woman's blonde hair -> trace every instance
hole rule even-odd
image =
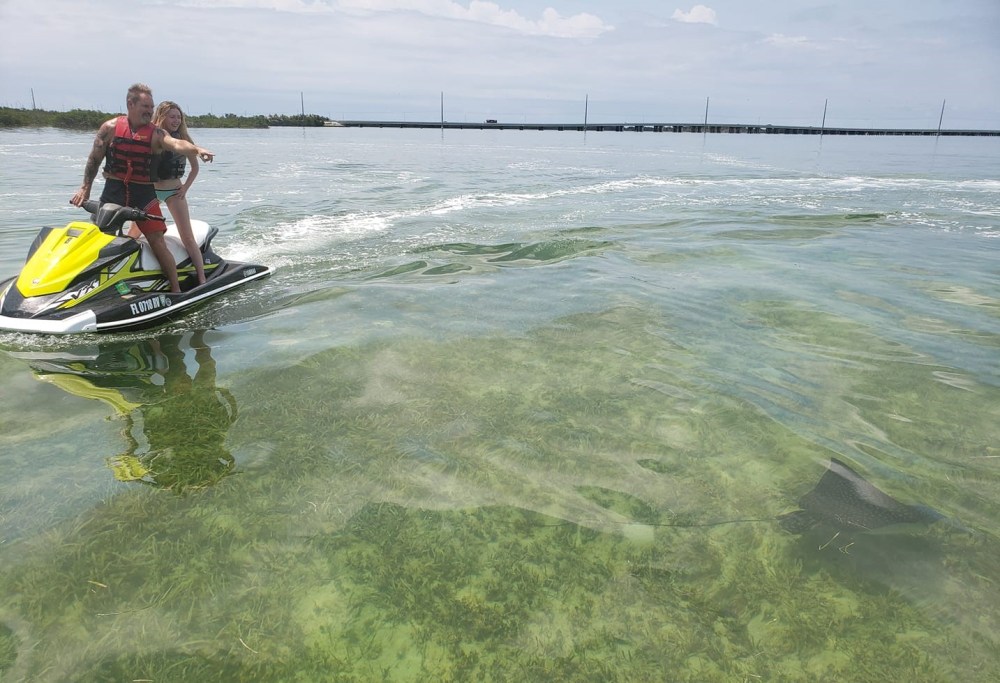
[[[158,127],[162,127],[168,113],[172,109],[177,109],[181,116],[181,122],[177,132],[177,137],[194,144],[187,127],[186,118],[182,109],[177,103],[170,101],[162,101],[157,107],[155,111],[152,123]]]

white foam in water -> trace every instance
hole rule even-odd
[[[385,231],[391,227],[395,215],[387,214],[359,212],[337,216],[314,215],[291,221],[280,222],[272,226],[263,226],[242,240],[235,240],[226,244],[225,253],[229,258],[242,261],[267,260],[273,265],[290,262],[294,256],[306,252],[329,249],[333,245]]]

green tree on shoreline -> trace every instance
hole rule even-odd
[[[104,122],[118,114],[87,110],[75,109],[65,112],[5,107],[0,107],[0,129],[50,127],[74,130],[95,130]],[[319,115],[283,115],[273,114],[269,116],[259,115],[247,117],[234,114],[217,115],[207,114],[187,117],[188,125],[193,128],[262,128],[286,126],[291,127],[322,127],[326,119]]]

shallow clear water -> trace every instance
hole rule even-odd
[[[0,674],[4,680],[568,680],[993,681],[1000,675],[999,525],[1000,511],[1000,141],[989,139],[838,138],[616,133],[281,129],[264,131],[196,130],[196,140],[218,154],[191,190],[194,215],[222,228],[215,247],[223,256],[272,264],[275,274],[151,333],[67,338],[0,335],[0,595]],[[38,227],[81,217],[67,202],[78,185],[92,135],[47,131],[0,131],[0,278],[14,276]],[[799,534],[778,520],[815,486],[834,457],[900,503],[932,507],[943,520],[867,531],[827,522]]]

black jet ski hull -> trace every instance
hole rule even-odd
[[[267,266],[220,260],[206,283],[180,293],[160,291],[121,294],[113,291],[82,306],[32,316],[14,310],[22,302],[6,300],[21,298],[15,284],[17,277],[0,283],[0,303],[4,310],[11,309],[11,314],[0,313],[0,330],[46,334],[67,334],[137,330],[159,325],[224,292],[270,275],[271,269]]]

